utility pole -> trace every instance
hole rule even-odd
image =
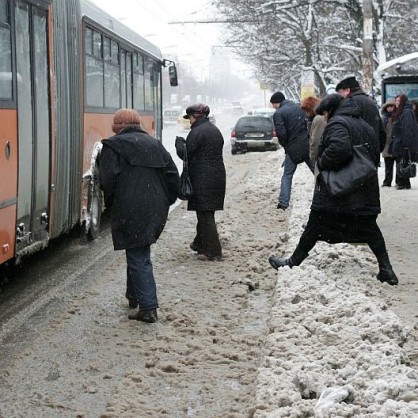
[[[372,91],[373,85],[374,60],[373,57],[373,17],[372,0],[363,0],[363,30],[364,34],[363,39],[363,57],[362,61],[363,71],[363,89],[368,93]]]

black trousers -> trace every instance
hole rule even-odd
[[[307,254],[313,248],[318,241],[324,241],[330,243],[367,243],[374,254],[378,258],[387,252],[385,242],[379,226],[377,224],[377,215],[332,214],[311,210],[308,222],[298,244],[298,248]]]
[[[197,219],[196,236],[193,242],[194,246],[198,249],[198,253],[203,254],[209,257],[222,257],[222,249],[215,221],[214,211],[196,211]]]
[[[383,182],[384,187],[385,186],[391,186],[391,185],[393,178],[393,174],[395,159],[394,157],[384,157],[385,171],[385,178]],[[396,180],[396,184],[398,184]]]

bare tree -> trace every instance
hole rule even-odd
[[[258,77],[273,89],[280,88],[298,93],[300,84],[300,76],[302,68],[311,68],[315,75],[315,82],[319,94],[323,92],[327,84],[334,83],[347,73],[354,73],[361,77],[362,71],[363,27],[363,17],[362,0],[240,0],[212,0],[216,7],[229,21],[224,33],[224,41],[244,60],[252,65]],[[418,0],[373,0],[373,55],[376,65],[386,60],[418,49],[418,43],[415,31],[415,22],[418,15]]]

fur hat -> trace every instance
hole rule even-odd
[[[133,109],[123,108],[118,110],[114,115],[112,126],[112,131],[117,134],[119,134],[123,130],[129,127],[140,127],[140,116],[138,112]]]
[[[382,111],[386,111],[388,106],[395,106],[395,99],[393,98],[388,98],[384,104],[383,105],[381,109]]]
[[[336,91],[339,91],[341,89],[345,89],[349,88],[352,89],[360,87],[360,85],[356,79],[355,76],[347,76],[347,77],[343,79],[339,82],[335,88]]]
[[[327,95],[326,95],[319,104],[316,109],[316,114],[321,115],[323,115],[325,110],[333,114],[343,99],[343,97],[336,93],[333,94]]]
[[[275,92],[271,97],[270,102],[273,103],[280,103],[285,100],[285,97],[283,93],[279,91],[277,92]]]
[[[184,119],[189,119],[190,115],[194,115],[196,117],[202,116],[203,115],[208,116],[210,112],[210,108],[206,105],[201,103],[197,103],[189,106],[186,109],[186,115],[183,116]]]

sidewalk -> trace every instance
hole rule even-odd
[[[407,268],[397,270],[401,283],[396,289],[376,281],[377,265],[375,259],[368,247],[345,244],[331,245],[319,243],[300,267],[280,269],[278,273],[278,278],[270,325],[270,332],[266,341],[265,356],[258,375],[257,406],[256,417],[294,417],[311,416],[350,417],[357,416],[378,418],[397,416],[407,417],[418,416],[418,369],[410,367],[408,355],[415,355],[415,366],[417,361],[417,343],[409,333],[417,323],[416,316],[416,278],[406,276]],[[399,239],[412,228],[416,228],[416,209],[418,201],[418,179],[413,179],[413,190],[403,192],[386,188],[381,190],[383,211],[386,211],[384,233],[393,232],[393,223],[397,224],[396,234],[391,234],[387,242],[395,268],[399,266],[399,250],[402,254],[408,243]],[[308,170],[300,166],[295,174],[289,225],[289,242],[283,254],[291,254],[299,239],[302,224],[307,221],[312,182],[312,176]],[[341,389],[343,386],[351,396],[345,403],[338,403],[333,406],[314,409],[319,397],[326,388]],[[402,308],[409,313],[402,321],[388,306],[394,294],[399,296],[406,291],[414,300],[411,305]],[[414,212],[414,223],[397,222],[402,201],[410,202],[407,218]],[[411,250],[416,256],[411,260],[414,268],[418,249],[416,235],[408,234],[413,237]],[[394,199],[399,203],[396,207],[393,203]]]

